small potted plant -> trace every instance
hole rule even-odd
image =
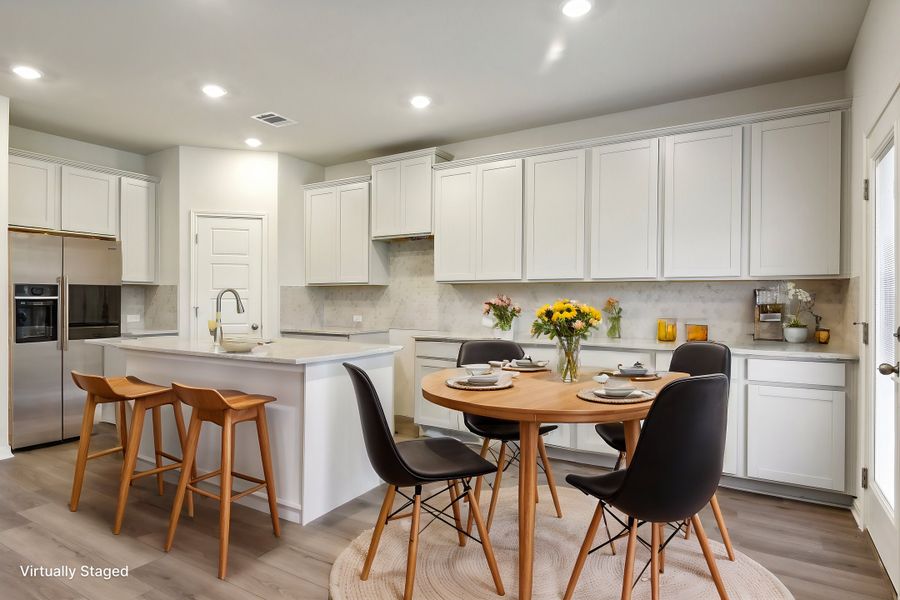
[[[608,297],[602,311],[607,316],[607,337],[615,339],[621,338],[621,323],[622,309],[618,300],[613,297]]]
[[[513,303],[510,297],[499,293],[496,297],[483,302],[483,316],[485,320],[485,324],[491,326],[495,331],[500,333],[494,336],[504,339],[513,339],[513,332],[512,328],[514,319],[520,315],[522,310],[520,306]]]
[[[538,309],[531,330],[533,336],[547,335],[549,339],[557,341],[558,373],[564,382],[569,383],[578,381],[580,346],[581,341],[588,338],[592,330],[599,326],[602,319],[600,311],[591,306],[567,299],[560,299],[551,305],[547,304]]]
[[[815,303],[814,297],[809,292],[797,287],[792,281],[787,284],[787,292],[788,302],[792,305],[793,311],[786,315],[786,320],[783,324],[784,339],[788,342],[793,343],[803,343],[807,341],[808,335],[808,327],[801,318],[805,312],[814,316],[812,309]]]

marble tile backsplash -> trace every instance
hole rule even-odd
[[[133,330],[177,330],[177,286],[172,285],[164,286],[122,285],[122,327],[124,331]],[[139,315],[140,320],[136,322],[127,322],[127,315]]]
[[[752,290],[774,282],[748,281],[675,282],[585,282],[451,284],[435,283],[433,276],[433,242],[429,240],[396,241],[390,244],[391,285],[383,287],[354,286],[332,287],[286,287],[281,290],[281,327],[353,327],[353,315],[363,315],[363,327],[452,331],[460,333],[488,333],[481,323],[481,303],[500,292],[509,295],[523,307],[523,316],[514,323],[517,334],[527,336],[534,309],[559,297],[570,297],[600,307],[608,296],[618,297],[623,308],[622,337],[634,339],[654,339],[657,317],[684,319],[700,318],[708,321],[711,338],[728,341],[748,340],[753,328]],[[832,346],[843,346],[853,332],[850,324],[856,317],[856,309],[851,306],[848,280],[805,280],[797,284],[816,295],[815,311],[823,316],[823,326],[832,329]],[[679,324],[679,339],[683,338],[683,327]]]

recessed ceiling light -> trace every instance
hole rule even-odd
[[[251,147],[255,148],[261,146],[262,142],[259,139],[255,138],[248,138],[245,140],[245,144]]]
[[[415,95],[410,100],[410,104],[414,107],[418,109],[422,109],[427,107],[431,104],[431,100],[428,96],[420,95]]]
[[[202,89],[203,93],[212,98],[218,98],[223,96],[227,94],[227,90],[222,87],[218,85],[212,84],[204,85]]]
[[[583,16],[591,10],[592,6],[591,2],[588,0],[567,0],[562,6],[562,10],[563,14],[571,18],[578,18]]]
[[[22,78],[32,80],[36,79],[40,79],[43,75],[40,71],[32,67],[23,65],[17,65],[12,68],[12,71],[17,75]]]

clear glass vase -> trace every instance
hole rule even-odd
[[[621,317],[607,317],[608,324],[607,331],[607,338],[617,339],[621,338]]]
[[[580,361],[580,348],[581,338],[575,337],[571,338],[557,338],[557,371],[559,375],[564,383],[573,383],[578,381]]]

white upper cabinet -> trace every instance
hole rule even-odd
[[[372,166],[372,213],[373,217],[372,238],[392,238],[426,236],[433,233],[433,207],[432,168],[435,162],[447,159],[451,156],[436,148],[428,149],[375,159],[368,161]]]
[[[113,236],[118,235],[118,177],[106,173],[63,165],[61,169],[61,229],[66,231]]]
[[[658,209],[659,139],[645,140],[600,146],[592,149],[591,184],[591,256],[590,277],[596,279],[655,278],[658,274]]]
[[[841,165],[841,112],[831,112],[753,124],[752,129],[750,232],[750,275],[756,277],[809,275],[836,275],[840,273]]]
[[[435,280],[440,281],[470,281],[476,279],[476,230],[477,226],[476,211],[476,165],[437,171],[434,174],[435,212],[435,231],[434,242],[435,264]]]
[[[517,280],[522,278],[522,221],[523,207],[522,184],[522,160],[515,159],[436,171],[434,177],[436,215],[435,232],[435,280],[440,281],[462,281]]]
[[[741,275],[742,141],[742,127],[736,126],[666,137],[665,144],[664,276],[676,278],[701,277],[736,277]]]
[[[525,158],[525,254],[527,279],[546,280],[583,279],[585,275],[585,150],[573,150]]]
[[[141,283],[151,283],[155,281],[157,262],[157,224],[156,183],[125,177],[120,179],[120,234],[122,257],[122,282]]]
[[[59,229],[60,222],[59,205],[59,165],[45,161],[11,155],[9,159],[9,224],[21,226],[51,229]]]
[[[509,280],[522,278],[522,257],[523,251],[522,238],[523,198],[522,161],[517,159],[477,165],[476,174],[477,181],[476,198],[476,280]]]
[[[369,182],[353,181],[318,184],[305,190],[304,194],[306,275],[308,284],[330,285],[353,284],[386,284],[387,272],[387,256],[380,244],[373,243],[370,238]]]

